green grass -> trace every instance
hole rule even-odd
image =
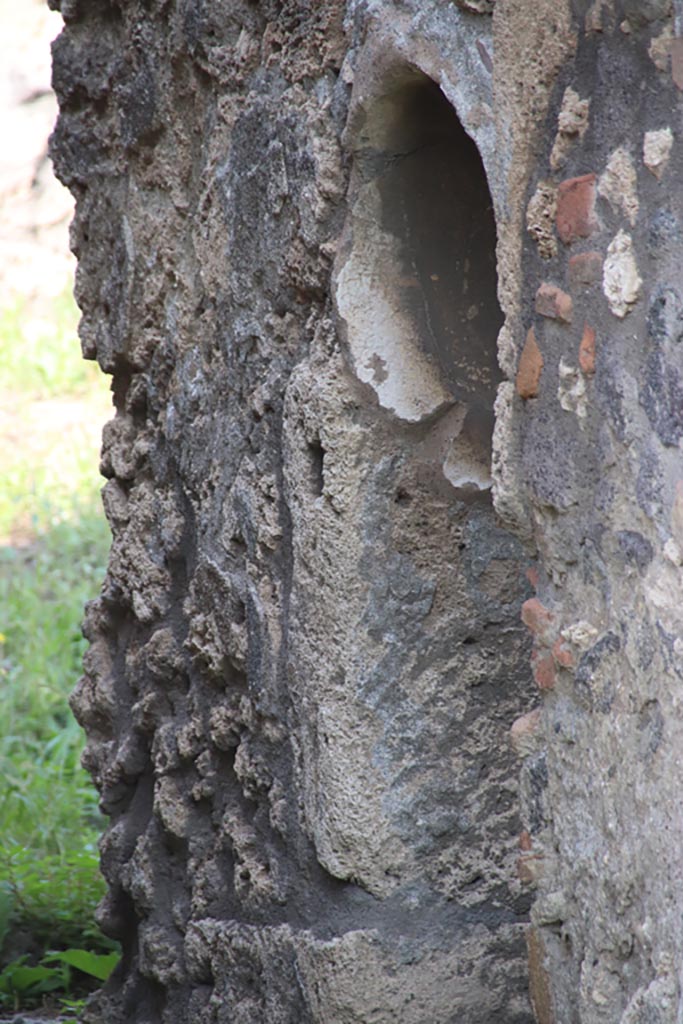
[[[46,315],[39,315],[27,301],[18,299],[0,311],[0,389],[18,390],[45,397],[81,392],[98,386],[100,374],[96,366],[81,359],[75,329],[78,318],[78,311],[71,292],[67,291],[53,301]]]
[[[0,880],[14,896],[14,918],[21,918],[41,940],[76,943],[80,932],[93,932],[92,915],[94,903],[102,893],[97,868],[96,838],[101,828],[94,789],[79,763],[84,738],[67,705],[68,695],[79,675],[84,645],[79,628],[84,601],[93,596],[102,577],[107,542],[106,529],[99,514],[76,505],[73,516],[57,522],[24,548],[0,548],[0,600],[2,631],[0,670],[0,771],[4,783],[0,797]]]
[[[79,630],[85,602],[97,594],[105,567],[110,535],[100,506],[96,423],[104,418],[106,383],[80,360],[72,301],[58,300],[52,322],[38,328],[19,305],[0,313],[0,388],[12,396],[17,413],[0,424],[0,775],[0,944],[17,956],[16,936],[26,936],[33,963],[50,950],[69,947],[105,951],[113,945],[98,932],[92,913],[105,888],[98,871],[97,840],[102,828],[95,790],[79,762],[85,739],[68,706],[68,697],[80,674],[85,643]],[[88,421],[82,429],[79,416]]]
[[[74,538],[64,537],[66,530],[59,528],[64,524],[72,524],[77,535],[83,522],[83,537],[90,537],[90,549],[95,540],[102,540],[97,534],[96,521],[104,522],[100,504],[99,489],[102,482],[97,475],[98,454],[84,434],[60,442],[58,437],[53,449],[44,460],[39,452],[34,459],[16,458],[0,469],[0,537],[7,537],[18,532],[22,537],[43,539],[48,549],[51,545],[50,531],[55,528],[60,539],[73,544]],[[74,553],[75,557],[87,556],[88,551],[81,549]]]

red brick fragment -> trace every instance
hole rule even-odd
[[[591,375],[595,373],[596,348],[596,331],[586,323],[584,327],[583,335],[579,347],[579,364],[583,373],[587,375]]]
[[[525,852],[531,851],[532,847],[532,839],[530,833],[526,830],[521,832],[519,839],[519,849]]]
[[[559,184],[557,199],[556,224],[559,237],[566,244],[570,244],[578,238],[585,238],[590,236],[597,226],[597,219],[595,214],[596,180],[595,172],[566,180]]]
[[[532,673],[535,681],[541,690],[549,690],[553,689],[556,681],[556,667],[554,659],[551,653],[546,653],[534,652],[532,655]]]
[[[552,654],[554,659],[557,664],[564,668],[570,668],[574,666],[575,662],[574,656],[569,646],[562,639],[558,639],[552,647]]]
[[[544,362],[543,357],[537,342],[533,328],[530,328],[519,361],[516,378],[516,386],[518,394],[525,400],[535,397],[538,393],[539,384]]]
[[[539,879],[543,872],[543,859],[540,855],[527,853],[519,857],[517,861],[517,866],[518,876],[521,882],[528,885],[535,884]]]
[[[572,298],[558,287],[544,282],[540,286],[537,291],[535,301],[535,310],[540,315],[567,323],[571,322],[572,314]]]
[[[571,256],[568,265],[570,286],[574,288],[578,286],[590,286],[598,283],[602,280],[603,258],[602,253],[595,251],[589,251]]]
[[[558,1019],[555,1010],[551,984],[547,966],[548,961],[542,935],[540,929],[532,926],[527,931],[528,960],[529,966],[529,992],[536,1020],[540,1024],[557,1024]]]
[[[548,641],[548,647],[554,634],[553,625],[556,617],[541,602],[538,597],[527,599],[523,604],[521,610],[521,620],[535,637],[543,641]]]
[[[538,589],[539,579],[540,578],[538,568],[535,566],[530,566],[526,571],[526,577],[529,582],[534,589]]]

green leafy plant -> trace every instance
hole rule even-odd
[[[0,884],[0,949],[1,949],[10,930],[15,903],[14,896],[10,885],[6,882]]]
[[[8,964],[0,973],[0,1005],[11,1005],[16,1012],[22,1004],[35,1002],[46,994],[60,990],[68,990],[70,982],[68,970],[64,965],[50,967],[40,964],[33,966],[27,963],[28,957],[23,956]]]
[[[86,1002],[85,998],[76,999],[60,998],[60,1004],[62,1010],[74,1015],[61,1018],[61,1024],[79,1024],[79,1018],[85,1008]]]
[[[61,992],[70,997],[73,983],[73,970],[99,982],[106,982],[119,961],[119,953],[97,954],[85,949],[73,948],[68,950],[48,952],[35,966],[28,963],[28,956],[24,955],[6,965],[0,973],[0,1005],[10,1006],[16,1011],[24,1005],[34,1005],[46,995]],[[66,1009],[79,1013],[85,1004],[83,999],[64,998],[59,1000]]]
[[[40,963],[46,964],[55,962],[75,969],[89,976],[102,982],[107,981],[120,959],[120,954],[116,952],[105,954],[97,954],[85,949],[68,949],[64,951],[48,953]]]
[[[92,842],[87,849],[67,851],[63,854],[36,856],[30,848],[16,847],[4,853],[4,862],[0,868],[5,875],[5,885],[11,891],[13,904],[10,921],[28,930],[35,940],[46,948],[51,945],[87,942],[94,950],[107,952],[118,947],[101,933],[94,922],[93,911],[104,892],[104,883],[98,869],[98,857]]]

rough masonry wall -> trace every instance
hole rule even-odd
[[[57,171],[78,199],[73,232],[83,351],[112,375],[116,416],[105,430],[101,465],[114,544],[101,597],[88,608],[85,629],[91,644],[73,705],[89,736],[86,758],[111,821],[101,846],[109,893],[101,912],[102,927],[123,941],[124,960],[91,1015],[112,1024],[490,1022],[547,1022],[668,1021],[679,989],[671,968],[680,952],[668,879],[680,875],[675,813],[677,591],[683,541],[683,494],[674,499],[680,429],[678,223],[674,182],[676,42],[667,3],[586,4],[421,0],[311,4],[295,0],[61,0],[66,29],[54,47],[54,78],[62,112],[52,145]]]
[[[532,838],[528,869],[540,879],[540,893],[533,910],[532,960],[546,958],[551,984],[538,979],[537,998],[548,1005],[540,1019],[571,1024],[662,1024],[682,1020],[680,888],[683,867],[680,789],[681,713],[681,486],[683,300],[680,284],[683,179],[680,148],[681,68],[680,14],[666,1],[577,7],[577,53],[560,74],[546,125],[544,150],[529,181],[529,238],[523,260],[525,341],[508,433],[518,451],[517,471],[539,551],[538,595],[522,612],[535,638],[534,675],[544,694],[542,716],[517,724],[520,746],[547,750],[547,829]]]

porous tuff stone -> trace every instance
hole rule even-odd
[[[617,148],[638,154],[645,131],[663,130],[676,99],[673,80],[641,91],[638,84],[659,73],[647,55],[650,31],[636,20],[628,37],[605,11],[599,47],[583,13],[562,2],[496,4],[491,19],[436,0],[363,3],[62,0],[66,28],[54,48],[54,80],[62,111],[51,146],[58,172],[78,200],[73,232],[83,351],[112,375],[116,415],[103,436],[102,466],[113,545],[101,596],[88,607],[84,628],[91,645],[73,705],[89,736],[85,757],[110,820],[101,845],[108,890],[99,919],[124,944],[123,962],[89,1012],[92,1024],[202,1024],[529,1023],[534,1009],[543,1023],[628,1024],[679,1004],[681,851],[680,570],[676,483],[680,478],[680,166],[675,133],[664,187],[638,158],[635,223],[595,192]],[[625,230],[643,288],[628,291],[628,319],[613,315],[603,292],[569,271],[570,254],[607,252]],[[574,301],[572,325],[543,319],[543,385],[521,396],[513,384],[541,282],[555,280]],[[547,180],[554,133],[568,88],[592,101],[562,160],[563,184]],[[531,637],[521,619],[531,561],[538,602],[549,618]],[[599,340],[598,370],[582,329],[585,323]]]

